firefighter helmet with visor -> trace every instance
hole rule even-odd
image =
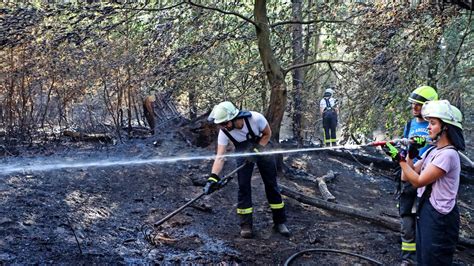
[[[435,89],[429,86],[421,86],[414,90],[410,95],[408,99],[409,102],[413,103],[417,103],[423,105],[425,102],[430,101],[438,100],[438,95]]]
[[[236,108],[232,103],[228,101],[224,101],[215,106],[210,114],[208,118],[209,122],[213,120],[215,124],[219,124],[230,121],[236,117],[239,113],[239,109]]]
[[[448,124],[450,124],[462,130],[462,119],[463,119],[461,111],[456,107],[452,105],[446,100],[439,100],[437,101],[429,101],[424,104],[421,111],[422,116],[426,121],[430,118],[437,118]]]

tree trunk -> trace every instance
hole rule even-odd
[[[437,82],[436,78],[438,75],[438,70],[440,59],[440,55],[441,51],[439,47],[440,47],[441,43],[441,38],[439,38],[439,40],[433,43],[429,49],[431,50],[431,55],[429,59],[428,60],[428,68],[427,77],[428,85],[431,86],[437,90]]]
[[[297,142],[299,147],[303,146],[302,145],[302,114],[303,110],[302,101],[302,94],[304,82],[303,83],[304,75],[304,68],[297,68],[292,71],[293,77],[293,125],[292,123],[293,130],[293,134],[294,138]],[[302,24],[293,24],[292,38],[293,38],[292,46],[293,50],[293,65],[302,64],[304,61],[303,39],[302,28]],[[293,20],[298,21],[302,21],[301,8],[301,0],[292,0],[292,12]]]
[[[130,70],[127,66],[127,119],[128,125],[127,129],[128,137],[131,138],[132,124],[132,86],[130,80]]]
[[[7,115],[7,127],[10,131],[8,135],[12,135],[11,134],[14,128],[14,103],[15,85],[15,81],[14,74],[16,66],[15,65],[14,49],[10,47],[10,69],[11,73],[9,76],[9,83],[7,99],[7,105],[6,109]]]
[[[254,13],[256,24],[256,31],[259,53],[265,71],[271,88],[270,100],[266,115],[272,131],[272,139],[277,143],[279,142],[280,128],[287,100],[287,86],[284,77],[284,73],[279,63],[274,56],[270,41],[270,32],[269,23],[267,15],[266,4],[266,0],[255,0]]]
[[[44,110],[42,114],[40,126],[42,127],[40,128],[44,128],[45,121],[48,114],[49,105],[51,100],[51,95],[53,90],[55,86],[55,80],[56,82],[55,76],[52,76],[51,80],[51,84],[48,90],[47,96],[46,98],[46,102],[44,105]]]
[[[319,83],[319,78],[314,77],[320,77],[319,70],[320,69],[319,65],[316,65],[304,72],[304,78],[306,86],[302,96],[304,108],[309,111],[310,116],[304,116],[302,119],[303,128],[309,129],[310,137],[311,140],[318,138],[321,126],[318,119],[319,115],[319,102],[314,99],[315,95],[318,94]],[[318,23],[307,25],[306,32],[304,50],[304,62],[314,61],[318,59],[318,51],[320,44],[320,27]],[[307,16],[306,20],[313,20],[319,17],[310,12]],[[307,4],[307,8],[309,11],[313,7],[314,3],[310,0]]]
[[[196,118],[197,116],[197,97],[195,88],[194,86],[189,88],[188,96],[189,112],[189,118],[192,120]]]

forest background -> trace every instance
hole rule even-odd
[[[468,147],[472,148],[474,77],[474,44],[471,1],[319,1],[313,0],[271,1],[1,1],[0,6],[0,133],[3,147],[59,138],[64,130],[112,133],[122,140],[131,136],[132,128],[145,125],[142,106],[143,100],[149,94],[161,95],[174,104],[183,117],[193,119],[207,112],[220,101],[229,100],[239,107],[264,113],[269,121],[276,140],[287,136],[279,133],[283,122],[300,144],[309,137],[321,135],[321,119],[318,106],[324,90],[330,86],[335,88],[341,111],[340,121],[342,138],[348,140],[351,135],[372,137],[379,131],[384,138],[400,136],[404,125],[411,115],[407,96],[419,85],[430,85],[436,88],[440,96],[460,108],[464,115],[464,132]]]

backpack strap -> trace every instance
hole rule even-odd
[[[229,131],[223,128],[223,129],[220,130],[231,140],[231,141],[234,145],[235,146],[236,146],[238,142],[236,140],[230,133]]]
[[[252,128],[248,119],[248,117],[244,117],[245,122],[249,131],[246,136],[247,140],[253,140],[257,143],[258,142],[260,138],[256,135],[252,129]]]
[[[260,138],[257,136],[255,134],[251,127],[248,117],[243,117],[249,131],[246,136],[247,140],[253,140],[256,142],[258,142]],[[239,143],[230,133],[229,131],[224,128],[221,128],[222,132],[230,139],[235,146]]]
[[[330,110],[332,107],[330,103],[329,98],[324,97],[325,103],[326,101],[326,106],[324,110],[327,111],[325,110]]]
[[[405,131],[404,138],[408,138],[409,136],[410,131],[411,127],[411,124],[412,120],[410,120],[412,119],[408,120],[405,127]]]

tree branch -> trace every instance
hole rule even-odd
[[[441,73],[435,81],[436,82],[438,82],[446,72],[450,69],[458,55],[463,45],[466,38],[469,34],[473,32],[474,31],[470,30],[472,18],[472,15],[473,11],[471,10],[469,14],[469,16],[465,31],[465,32],[461,38],[460,44],[459,45],[455,53],[452,58],[448,64]]]
[[[218,8],[205,6],[195,3],[190,0],[188,0],[187,3],[193,6],[195,6],[201,8],[215,11],[228,15],[233,15],[238,17],[252,24],[256,27],[258,27],[257,26],[256,22],[238,13],[234,12],[226,11]]]
[[[346,20],[328,20],[322,19],[324,20],[318,20],[300,21],[293,21],[295,20],[289,21],[285,21],[279,22],[272,24],[271,25],[272,28],[275,27],[283,25],[292,24],[304,24],[323,23],[347,23],[354,26],[357,25]]]
[[[321,19],[317,19],[305,21],[297,21],[295,20],[278,22],[270,25],[272,28],[275,27],[288,24],[304,24],[323,23],[346,23],[354,26],[358,26],[355,24],[349,21],[350,19],[361,16],[367,13],[368,11],[364,10],[366,11],[357,12],[353,14],[342,20],[335,20]]]
[[[316,61],[293,65],[283,70],[284,75],[285,75],[290,71],[298,68],[310,66],[316,64],[323,63],[327,63],[330,67],[331,69],[331,64],[339,63],[346,64],[353,63],[354,61],[335,60],[316,60]]]
[[[181,5],[185,4],[185,2],[179,2],[179,3],[167,7],[157,8],[141,8],[117,7],[113,9],[120,10],[127,10],[150,11],[162,11],[172,9]]]
[[[452,1],[446,0],[445,0],[443,2],[455,5],[457,5],[462,8],[465,9],[473,11],[474,9],[474,2],[472,1],[453,0]]]

